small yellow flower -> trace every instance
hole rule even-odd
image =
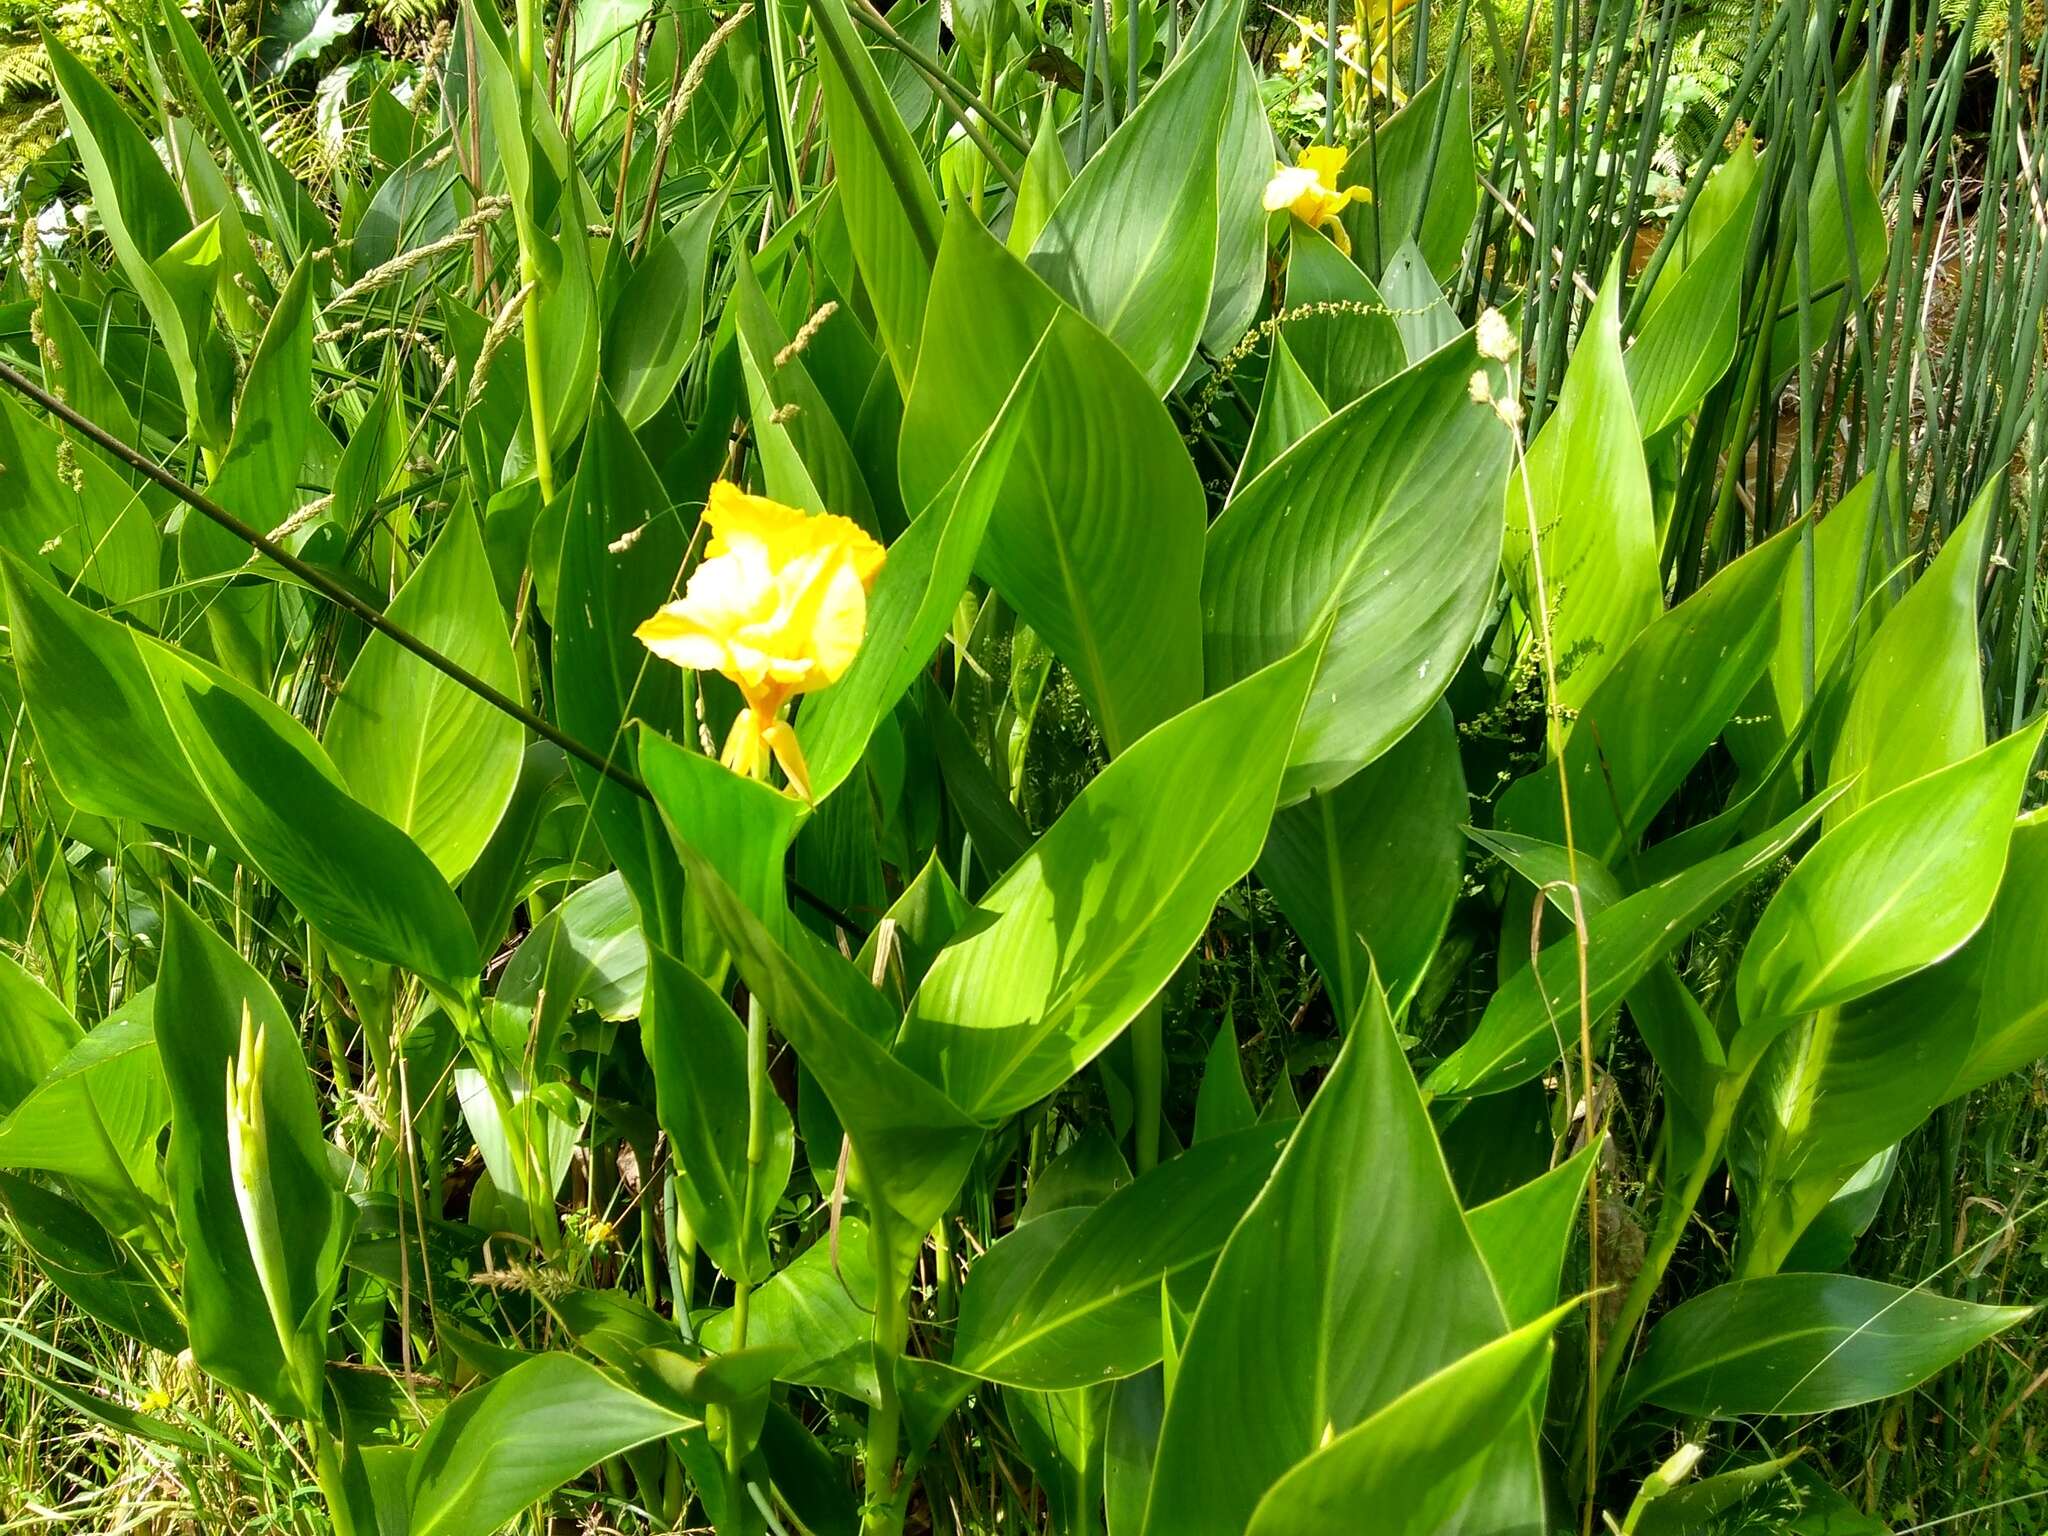
[[[868,594],[885,559],[885,550],[849,519],[829,514],[812,516],[721,481],[713,486],[704,516],[713,536],[680,601],[667,604],[635,631],[652,653],[681,667],[719,672],[739,687],[747,706],[735,721],[720,758],[730,770],[764,778],[771,752],[797,794],[809,799],[808,772],[793,729],[779,714],[791,697],[835,683],[850,666],[864,638]]]
[[[1282,72],[1290,75],[1300,72],[1306,61],[1304,46],[1302,42],[1298,41],[1286,47],[1278,63]]]
[[[1349,238],[1340,219],[1343,211],[1351,202],[1372,200],[1369,189],[1357,186],[1339,190],[1336,183],[1348,158],[1348,151],[1340,147],[1310,145],[1300,152],[1295,167],[1278,166],[1263,195],[1263,205],[1268,212],[1287,209],[1310,227],[1324,229],[1340,251],[1350,254]]]

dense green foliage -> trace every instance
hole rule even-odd
[[[159,1527],[449,1536],[548,1530],[1264,1536],[2036,1529],[2040,1126],[2027,1075],[2048,1048],[2048,809],[2042,809],[2044,145],[2038,25],[1917,5],[1373,3],[1292,17],[1225,0],[1074,4],[521,0],[513,14],[303,2],[252,14],[150,9],[15,39],[53,137],[26,141],[0,303],[0,577],[8,738],[0,907],[0,1224],[11,1284],[3,1500],[53,1528],[102,1528],[117,1502]]]

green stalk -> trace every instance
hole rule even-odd
[[[908,1342],[908,1296],[896,1278],[898,1271],[889,1233],[890,1217],[878,1212],[869,1229],[877,1283],[873,1330],[874,1361],[877,1374],[878,1400],[869,1416],[864,1457],[865,1477],[862,1536],[901,1536],[904,1519],[904,1499],[894,1480],[900,1446],[901,1408],[895,1370]]]
[[[335,1536],[357,1536],[354,1514],[348,1494],[344,1469],[333,1438],[321,1423],[308,1420],[308,1427],[313,1441],[316,1481],[327,1505]]]
[[[513,210],[519,249],[519,277],[526,296],[522,328],[536,472],[543,503],[554,500],[555,487],[544,378],[546,356],[540,312],[538,234],[527,200],[515,197]],[[522,133],[526,134],[529,162],[537,148],[531,128],[535,97],[535,63],[539,50],[539,0],[518,0],[516,11],[516,69]],[[576,237],[577,231],[564,230],[564,238]]]
[[[1135,1065],[1135,1087],[1134,1134],[1137,1172],[1141,1174],[1155,1167],[1158,1161],[1164,1076],[1163,1009],[1156,999],[1142,1010],[1133,1025],[1131,1038]]]
[[[1609,1332],[1609,1348],[1602,1351],[1592,1412],[1596,1413],[1611,1392],[1626,1353],[1627,1341],[1641,1321],[1658,1289],[1709,1180],[1720,1164],[1735,1110],[1750,1075],[1747,1070],[1726,1078],[1717,1086],[1712,1114],[1702,1133],[1700,1149],[1677,1189],[1660,1203],[1657,1225],[1642,1264],[1623,1299]]]
[[[745,1349],[749,1330],[752,1283],[749,1275],[756,1256],[751,1251],[752,1214],[756,1203],[760,1173],[768,1154],[766,1095],[769,1090],[767,1054],[767,1023],[759,997],[748,993],[746,1067],[748,1126],[741,1226],[741,1272],[734,1277],[732,1350]],[[725,1421],[725,1461],[730,1509],[738,1516],[745,1510],[745,1491],[741,1469],[742,1455],[735,1423],[729,1410],[719,1410]]]

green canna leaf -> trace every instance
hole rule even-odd
[[[1545,1317],[1557,1304],[1557,1288],[1568,1246],[1585,1213],[1584,1192],[1598,1144],[1589,1142],[1579,1153],[1531,1181],[1468,1211],[1468,1224],[1498,1290],[1510,1326],[1520,1329]]]
[[[1095,778],[1056,823],[977,905],[987,919],[939,954],[904,1019],[897,1053],[970,1115],[989,1125],[1045,1096],[1108,1046],[1167,980],[1203,931],[1218,896],[1248,870],[1264,838],[1286,749],[1319,646],[1313,639],[1298,651],[1157,728]]]
[[[186,1347],[185,1327],[157,1277],[82,1207],[14,1173],[0,1171],[0,1202],[16,1234],[58,1291],[88,1316],[164,1354],[176,1355]]]
[[[1833,796],[1825,794],[1758,837],[1633,894],[1587,918],[1587,1008],[1597,1030],[1607,1014],[1654,965],[1739,890],[1759,878],[1816,823]],[[1436,1067],[1426,1082],[1438,1094],[1474,1095],[1500,1092],[1536,1077],[1557,1059],[1559,1035],[1555,1020],[1569,1021],[1567,1032],[1575,1038],[1580,1003],[1577,937],[1569,933],[1543,950],[1537,964],[1519,970],[1494,993],[1474,1034]]]
[[[409,1478],[410,1536],[489,1536],[521,1511],[601,1461],[640,1444],[688,1429],[697,1421],[620,1384],[595,1365],[563,1353],[548,1353],[524,1362],[488,1385],[457,1398],[437,1419],[412,1454]]]
[[[166,901],[164,950],[157,995],[158,1037],[171,1106],[170,1183],[185,1251],[184,1300],[194,1358],[204,1370],[295,1418],[319,1418],[319,1365],[325,1358],[328,1318],[354,1212],[334,1180],[311,1078],[301,1057],[292,1021],[263,977],[173,896]],[[228,1142],[233,1133],[223,1089],[238,1054],[237,1039],[245,1016],[266,1033],[259,1086],[266,1129],[258,1173],[279,1223],[272,1279],[265,1281],[238,1204]],[[284,1339],[268,1324],[274,1313],[266,1286],[283,1286],[276,1305],[295,1321],[292,1338]]]
[[[822,43],[818,66],[838,198],[861,278],[872,301],[879,337],[903,396],[910,396],[941,227],[938,201],[917,150],[847,12],[845,0],[820,0],[810,9]]]
[[[171,1114],[152,1024],[153,990],[147,990],[83,1035],[75,1037],[37,1083],[0,1121],[0,1168],[54,1174],[114,1235],[157,1243],[170,1202],[158,1159],[158,1140]],[[10,1024],[26,1034],[39,1026],[35,1016],[49,996],[16,970],[4,986]]]
[[[1506,1331],[1500,1302],[1467,1226],[1381,995],[1374,987],[1335,1065],[1292,1135],[1268,1183],[1227,1241],[1194,1318],[1168,1399],[1145,1521],[1146,1532],[1193,1536],[1245,1530],[1263,1499],[1297,1465],[1425,1380]],[[1533,1446],[1508,1435],[1495,1441],[1488,1466],[1495,1512],[1520,1507],[1525,1518],[1537,1491]],[[1426,1302],[1409,1277],[1429,1275]]]
[[[1980,751],[1985,743],[1984,709],[1977,643],[1977,593],[1992,525],[1999,509],[1995,480],[1944,544],[1938,557],[1893,609],[1858,655],[1845,706],[1828,745],[1826,760],[1831,781],[1854,780],[1830,821],[1835,826],[1892,790]]]
[[[1071,1221],[1033,1220],[995,1245],[970,1273],[955,1339],[954,1368],[988,1381],[1043,1391],[1074,1389],[1136,1374],[1159,1361],[1162,1341],[1156,1322],[1162,1283],[1196,1294],[1209,1266],[1272,1169],[1290,1127],[1252,1127],[1208,1139],[1117,1190],[1091,1209],[1073,1208]],[[1037,1251],[1022,1266],[991,1263],[1013,1244]]]
[[[1718,736],[1761,676],[1778,640],[1779,597],[1799,552],[1797,529],[1788,529],[1724,568],[1698,592],[1648,623],[1607,671],[1571,724],[1563,754],[1569,781],[1575,834],[1580,850],[1613,867],[1633,852],[1655,816]],[[1554,760],[1514,783],[1501,798],[1495,820],[1499,826],[1556,843],[1563,841],[1558,766]]]
[[[1297,227],[1290,235],[1285,297],[1287,320],[1277,333],[1291,350],[1318,397],[1332,410],[1342,409],[1398,375],[1407,363],[1400,331],[1382,295],[1368,277],[1325,236]]]
[[[1329,625],[1329,638],[1295,739],[1282,804],[1336,787],[1400,740],[1440,697],[1472,643],[1491,595],[1500,548],[1495,508],[1512,445],[1502,424],[1466,394],[1478,354],[1455,346],[1334,415],[1303,439],[1235,497],[1209,531],[1202,576],[1202,610],[1208,687],[1217,691],[1284,656]]]
[[[1454,274],[1463,260],[1463,248],[1478,209],[1479,192],[1472,123],[1470,70],[1461,66],[1455,74],[1440,74],[1416,91],[1401,109],[1378,124],[1370,141],[1354,146],[1350,171],[1374,193],[1371,201],[1352,205],[1346,218],[1359,264],[1376,279],[1403,242],[1413,236],[1430,271]]]
[[[1557,662],[1559,705],[1582,707],[1637,634],[1663,611],[1657,536],[1642,442],[1619,345],[1619,270],[1609,276],[1567,370],[1556,407],[1527,451],[1526,472],[1512,477],[1507,488],[1505,565],[1525,612],[1535,606],[1531,529],[1539,530],[1543,585],[1551,611],[1550,645]]]
[[[1683,1413],[1721,1417],[1823,1413],[1904,1393],[2031,1313],[2031,1308],[1986,1306],[1852,1276],[1816,1274],[1788,1274],[1727,1283],[1683,1303],[1659,1320],[1626,1379],[1620,1410],[1647,1402]]]
[[[1759,920],[1743,958],[1737,984],[1746,1049],[1752,1051],[1807,1012],[1851,1002],[1946,956],[1967,941],[1987,917],[2003,874],[2016,810],[2044,728],[2041,722],[1959,761],[1891,791],[1828,832],[1781,886]]]
[[[692,528],[676,512],[646,456],[603,390],[599,390],[574,479],[567,489],[553,650],[558,725],[630,771],[638,771],[636,741],[625,725],[635,717],[678,735],[692,729],[688,675],[651,656],[632,632],[675,594]],[[590,810],[593,826],[632,892],[650,934],[674,950],[683,945],[681,882],[654,806],[579,761],[570,768]]]
[[[1175,60],[1159,83],[1088,161],[1059,202],[1030,254],[1031,268],[1120,347],[1157,395],[1167,392],[1186,369],[1207,322],[1218,254],[1219,134],[1232,109],[1242,48],[1238,40],[1236,0],[1227,0],[1223,12]]]
[[[642,1042],[655,1076],[658,1113],[683,1176],[675,1186],[693,1237],[727,1276],[757,1284],[775,1274],[768,1245],[768,1224],[789,1180],[795,1139],[789,1114],[778,1097],[762,1095],[766,1124],[761,1161],[750,1170],[746,1029],[722,997],[687,968],[658,948],[648,951],[649,997],[641,1016]],[[749,1332],[753,1343],[768,1341]]]
[[[67,601],[12,557],[0,557],[30,711],[67,799],[105,815],[135,815],[241,851],[327,938],[373,959],[405,967],[454,991],[474,985],[474,943],[460,905],[431,863],[403,833],[348,796],[326,754],[298,722],[266,699],[198,660]]]
[[[949,219],[933,280],[917,383],[906,404],[899,461],[905,506],[930,507],[1002,414],[1031,358],[1039,360],[1014,456],[992,514],[976,568],[1070,669],[1113,755],[1201,696],[1199,595],[1203,509],[1199,480],[1166,410],[1110,340],[1077,314],[971,219]]]
[[[451,883],[465,875],[491,836],[516,787],[523,747],[521,725],[380,633],[367,639],[335,703],[326,738],[327,749],[356,797],[409,835]],[[503,694],[519,692],[519,676],[478,526],[470,512],[454,511],[424,561],[392,601],[386,616]]]
[[[1460,826],[1469,809],[1455,723],[1441,701],[1388,752],[1338,786],[1277,813],[1257,870],[1313,958],[1340,1017],[1357,1011],[1368,976],[1378,970],[1394,1007],[1404,1007],[1420,985],[1441,940],[1464,878],[1465,842]]]
[[[1376,1524],[1390,1536],[1427,1536],[1459,1528],[1462,1509],[1471,1500],[1497,1447],[1512,1440],[1547,1377],[1551,1338],[1561,1317],[1552,1311],[1445,1366],[1303,1460],[1265,1494],[1247,1528],[1247,1536],[1332,1536],[1355,1531],[1361,1510],[1381,1511]]]

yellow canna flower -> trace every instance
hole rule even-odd
[[[1340,218],[1343,210],[1354,201],[1371,201],[1370,189],[1359,186],[1338,190],[1337,181],[1348,158],[1348,151],[1340,147],[1311,145],[1300,151],[1295,167],[1279,166],[1264,191],[1263,204],[1268,212],[1286,209],[1313,228],[1325,229],[1338,248],[1348,256],[1351,244]]]
[[[796,793],[809,799],[808,773],[792,726],[779,715],[791,697],[835,683],[851,664],[864,638],[868,593],[883,564],[886,551],[854,523],[834,514],[807,514],[721,481],[713,485],[704,517],[713,534],[681,600],[668,604],[639,626],[635,634],[654,654],[681,667],[718,672],[738,686],[748,705],[735,721],[720,758],[730,770],[764,778],[771,752]]]

